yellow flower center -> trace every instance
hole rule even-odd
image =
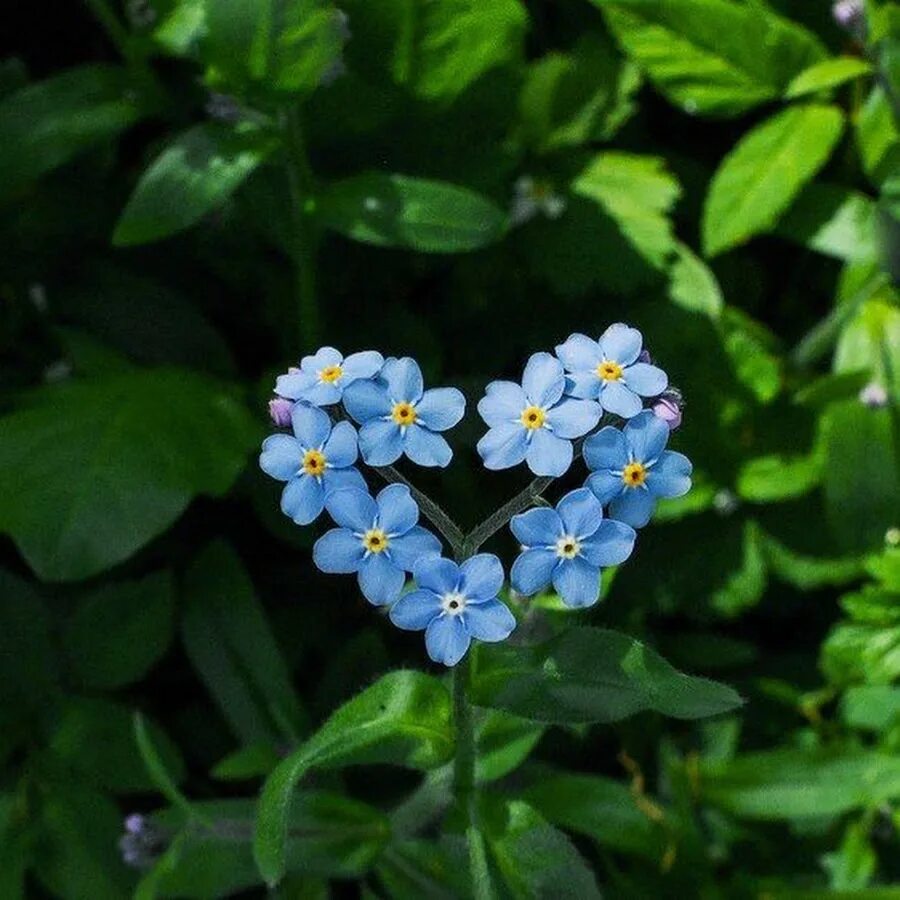
[[[389,539],[383,530],[377,528],[373,528],[364,533],[362,544],[369,553],[380,553],[386,550],[389,545]]]
[[[541,407],[533,406],[529,406],[521,414],[520,420],[526,429],[534,430],[540,428],[544,425],[546,415],[545,411]]]
[[[597,376],[602,380],[608,382],[620,381],[623,376],[623,369],[618,363],[605,360],[598,364],[596,371]]]
[[[399,402],[394,405],[391,414],[393,421],[400,426],[407,426],[416,423],[417,415],[413,406],[406,402]]]
[[[325,368],[320,371],[319,374],[320,381],[327,383],[332,383],[340,379],[343,374],[343,368],[339,365],[333,365]]]
[[[326,468],[326,457],[320,450],[310,449],[305,452],[302,465],[304,472],[308,475],[317,476],[321,476],[324,472]]]
[[[573,559],[580,553],[580,545],[576,539],[572,536],[565,536],[558,540],[556,546],[556,552],[558,556],[564,559]]]
[[[622,473],[622,479],[626,487],[635,488],[639,487],[644,484],[647,476],[647,471],[643,464],[635,461],[625,466]]]

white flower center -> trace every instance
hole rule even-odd
[[[444,612],[449,615],[454,616],[460,615],[465,609],[467,604],[466,598],[463,594],[456,592],[451,592],[444,595],[441,600],[441,605]]]
[[[556,545],[556,552],[559,557],[565,559],[572,559],[579,555],[580,549],[580,544],[574,536],[568,535],[557,540]]]

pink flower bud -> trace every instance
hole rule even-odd
[[[681,426],[683,417],[683,402],[680,393],[673,391],[667,391],[654,401],[652,408],[652,412],[666,423],[672,432]]]
[[[278,427],[289,427],[291,424],[291,415],[294,405],[293,401],[279,397],[275,397],[269,401],[269,412],[272,422]]]

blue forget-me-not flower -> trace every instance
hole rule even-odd
[[[511,582],[514,589],[525,595],[534,594],[551,583],[566,605],[575,608],[592,606],[599,597],[601,569],[622,563],[631,555],[637,535],[632,527],[619,521],[604,519],[602,506],[590,490],[582,488],[566,494],[554,508],[534,508],[512,518],[510,527],[524,550],[512,566]]]
[[[643,409],[643,397],[655,397],[662,393],[669,383],[665,371],[642,360],[642,336],[639,331],[620,322],[608,327],[597,342],[582,334],[573,334],[555,349],[567,372],[566,393],[574,397],[598,400],[604,410],[627,419],[634,417]]]
[[[438,433],[450,429],[460,421],[465,411],[465,398],[457,388],[438,388],[425,391],[421,371],[414,359],[406,358],[386,360],[377,381],[357,381],[347,388],[342,399],[347,412],[361,425],[359,439],[360,451],[366,463],[373,466],[392,465],[403,453],[417,465],[446,467],[452,458],[452,451],[446,440]]]
[[[259,462],[263,471],[277,480],[287,482],[282,494],[281,510],[301,526],[314,521],[322,511],[327,493],[337,489],[352,487],[366,489],[365,481],[354,465],[358,454],[356,429],[348,422],[340,422],[333,426],[330,417],[320,409],[297,403],[290,412],[293,435],[283,434],[271,435],[263,441]]]
[[[531,471],[538,475],[558,477],[567,471],[573,459],[572,440],[588,433],[598,424],[601,414],[600,406],[593,400],[567,398],[563,396],[566,380],[561,363],[549,353],[539,352],[530,358],[525,368],[521,386],[510,381],[494,381],[487,386],[486,394],[478,404],[478,410],[489,429],[476,446],[487,468],[494,470],[505,469],[526,461]]]
[[[390,616],[395,625],[406,630],[425,630],[426,649],[431,659],[448,666],[455,666],[468,651],[472,638],[490,643],[505,640],[516,627],[515,618],[507,607],[497,596],[504,582],[504,573],[499,559],[492,554],[477,554],[460,565],[446,558],[432,557],[419,561],[412,572],[419,588],[400,598],[391,609]]]
[[[344,391],[349,385],[361,379],[374,378],[383,366],[384,360],[382,355],[375,351],[365,351],[352,354],[344,358],[340,352],[333,347],[323,347],[311,356],[303,357],[299,369],[295,368],[277,378],[275,392],[281,397],[296,401],[301,401],[317,406],[331,405],[340,401]]]
[[[649,411],[645,411],[628,421],[623,430],[607,426],[586,440],[583,451],[585,461],[592,472],[586,484],[602,504],[608,505],[611,516],[636,528],[646,525],[649,521],[657,499],[679,497],[690,491],[692,464],[683,454],[665,449],[670,431],[666,423]]]
[[[392,484],[383,489],[374,500],[367,492],[356,489],[341,490],[328,494],[327,510],[339,527],[329,531],[314,544],[313,559],[318,568],[327,573],[357,573],[360,590],[373,605],[389,605],[398,597],[405,583],[405,572],[411,572],[416,561],[440,554],[440,542],[433,534],[418,525],[419,510],[406,485]]]

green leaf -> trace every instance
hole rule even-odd
[[[848,688],[841,698],[840,715],[843,722],[848,728],[879,732],[883,732],[900,722],[900,687],[885,685],[859,685]]]
[[[725,712],[740,705],[742,700],[731,688],[715,682],[679,673],[649,647],[625,635],[595,628],[573,628],[545,643],[532,647],[480,646],[473,678],[473,700],[480,705],[504,710],[529,719],[550,723],[615,722],[642,711],[652,710],[675,718],[694,719]]]
[[[142,678],[168,649],[173,635],[174,613],[174,590],[170,572],[160,572],[137,581],[108,584],[86,595],[67,624],[63,638],[70,669],[81,684],[89,688],[110,689],[124,686]]]
[[[737,492],[743,499],[758,503],[777,502],[802,496],[815,488],[820,482],[822,474],[821,461],[815,456],[786,457],[778,455],[771,455],[750,460],[743,464],[737,478]]]
[[[895,172],[900,164],[900,128],[895,120],[891,103],[882,87],[877,85],[871,91],[855,120],[857,145],[864,171],[875,183],[879,183],[886,177]]]
[[[286,869],[286,842],[290,808],[296,785],[311,768],[334,768],[363,763],[390,763],[428,771],[446,762],[453,753],[450,698],[446,688],[435,678],[414,671],[397,671],[385,676],[336,711],[308,741],[283,761],[267,780],[260,799],[253,850],[260,871],[268,884],[278,883]]]
[[[831,888],[836,891],[855,891],[865,888],[870,883],[878,865],[878,857],[869,839],[869,826],[867,822],[851,822],[847,827],[840,847],[836,852],[827,854],[822,859],[823,864],[830,874]]]
[[[572,183],[572,191],[597,203],[617,224],[623,234],[648,262],[659,269],[676,249],[672,225],[668,215],[680,194],[680,187],[676,179],[665,170],[665,161],[659,158],[616,152],[604,152],[596,156]]]
[[[771,230],[805,184],[811,180],[828,159],[843,130],[843,115],[837,107],[810,105],[787,108],[749,131],[725,158],[713,178],[705,204],[702,227],[705,254],[712,256],[742,244],[754,236]]]
[[[689,311],[705,315],[714,320],[718,319],[724,307],[724,301],[721,288],[712,270],[686,245],[676,241],[675,247],[677,258],[670,271],[669,298],[678,306]]]
[[[88,577],[121,562],[168,528],[198,494],[217,496],[227,492],[257,441],[257,427],[245,408],[224,385],[180,369],[154,369],[42,390],[32,396],[33,407],[0,419],[0,530],[10,534],[31,566],[44,580],[67,581]]]
[[[115,136],[137,121],[142,116],[142,109],[124,70],[114,66],[93,65],[73,68],[44,81],[22,88],[0,101],[0,134],[4,135],[0,147],[0,199],[20,190],[44,174],[62,165],[80,153]]]
[[[192,226],[207,214],[221,206],[274,148],[276,140],[255,128],[236,130],[214,122],[196,126],[178,136],[156,159],[142,175],[116,225],[112,240],[116,246],[129,246],[162,239]]]
[[[864,562],[859,556],[835,557],[825,558],[798,553],[767,534],[763,534],[763,547],[766,563],[770,572],[779,579],[802,590],[816,590],[825,587],[843,586],[858,580],[864,573]]]
[[[865,681],[874,684],[887,684],[900,678],[900,626],[887,627],[882,621],[876,624],[844,622],[836,626],[828,636],[822,648],[821,668],[831,682],[840,686],[860,681]],[[900,595],[882,593],[876,596],[883,606],[895,611],[900,607]],[[883,610],[877,610],[873,595],[866,597],[869,615]]]
[[[758,604],[764,595],[767,584],[767,570],[763,542],[763,536],[757,523],[751,520],[744,523],[739,567],[730,573],[724,583],[715,589],[710,598],[710,605],[726,618],[734,618]]]
[[[626,53],[640,65],[661,92],[691,115],[734,116],[781,95],[792,78],[825,56],[823,48],[814,36],[795,23],[782,19],[760,4],[739,4],[723,0],[592,0],[603,10],[609,27]]]
[[[291,681],[290,673],[272,633],[264,611],[255,597],[253,586],[240,559],[227,543],[217,541],[206,548],[191,565],[185,578],[181,633],[186,652],[237,737],[246,744],[265,743],[277,745],[296,740],[304,728],[305,716]]]
[[[865,60],[858,57],[837,57],[816,63],[797,75],[785,89],[785,98],[791,99],[822,91],[826,91],[872,72],[872,65]]]
[[[354,240],[384,246],[406,247],[426,253],[456,253],[476,249],[499,240],[506,227],[506,215],[490,201],[470,190],[446,183],[403,176],[371,173],[336,182],[327,188],[318,201],[319,213],[324,225]]]
[[[545,731],[544,725],[494,710],[489,710],[476,725],[476,782],[485,783],[502,778],[516,769],[527,760]]]
[[[867,370],[872,380],[884,386],[895,399],[900,398],[900,310],[890,297],[867,300],[856,309],[856,315],[848,319],[842,328],[835,353],[834,368],[838,372]]]
[[[169,53],[176,56],[187,56],[202,38],[206,26],[205,15],[205,0],[176,0],[174,7],[160,22],[153,31],[153,39]]]
[[[281,758],[274,746],[263,743],[249,745],[230,754],[216,764],[210,774],[218,780],[229,781],[233,780],[240,781],[266,776],[276,767]]]
[[[766,328],[735,307],[727,307],[723,312],[724,348],[731,362],[735,378],[762,403],[769,403],[780,393],[783,382],[781,361],[775,353],[776,343]]]
[[[132,719],[134,739],[147,773],[156,789],[171,803],[189,816],[194,817],[194,810],[187,798],[178,790],[177,782],[183,778],[183,772],[171,771],[172,767],[169,761],[163,758],[157,746],[157,741],[152,734],[144,717],[140,712],[135,712]]]

